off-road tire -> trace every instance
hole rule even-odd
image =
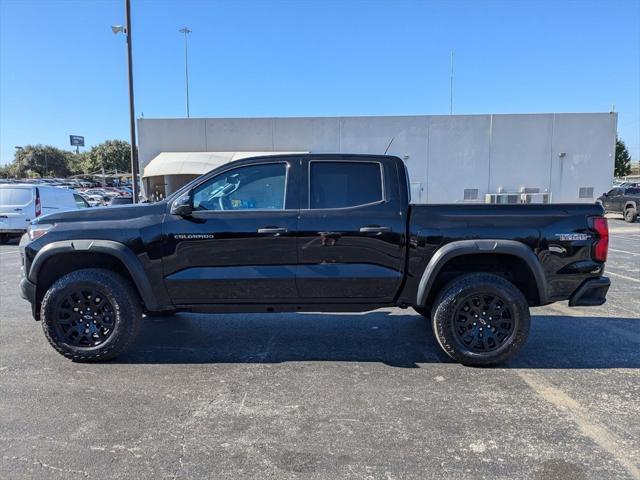
[[[510,282],[496,275],[485,273],[473,273],[463,275],[454,279],[440,291],[434,304],[432,318],[432,325],[434,334],[440,346],[449,357],[465,365],[483,367],[494,366],[503,362],[512,357],[522,346],[528,337],[530,326],[530,316],[528,304],[522,292]],[[473,295],[496,295],[503,299],[510,312],[514,322],[513,331],[498,348],[492,351],[478,352],[462,343],[454,332],[455,315],[463,301]]]
[[[629,223],[635,223],[637,219],[638,215],[636,208],[632,207],[629,207],[625,209],[624,216],[625,221]]]
[[[142,314],[141,301],[134,286],[127,280],[114,272],[104,269],[82,269],[67,274],[60,278],[47,290],[42,301],[40,317],[45,336],[54,349],[64,356],[76,362],[96,362],[110,360],[124,353],[133,343],[140,327]],[[93,288],[107,299],[112,306],[115,318],[112,332],[101,345],[84,347],[70,344],[60,333],[56,325],[56,310],[59,299],[78,288]]]

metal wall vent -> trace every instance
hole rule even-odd
[[[479,190],[477,189],[464,189],[464,200],[477,200],[478,198]]]
[[[594,193],[594,187],[580,187],[579,190],[579,198],[584,199],[593,199]]]

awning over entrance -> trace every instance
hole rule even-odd
[[[144,169],[142,178],[159,176],[182,175],[189,175],[198,176],[231,161],[257,156],[303,153],[308,152],[272,152],[163,152],[156,156]]]

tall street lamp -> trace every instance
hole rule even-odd
[[[184,34],[185,56],[185,80],[186,102],[186,115],[188,119],[190,117],[189,102],[189,90],[188,67],[188,34],[193,32],[186,26],[179,30],[179,32]]]
[[[136,141],[133,79],[132,50],[131,17],[130,6],[130,0],[125,0],[125,26],[119,25],[112,25],[111,28],[114,34],[122,33],[126,36],[127,46],[129,99],[130,125],[131,147],[131,161],[132,189],[133,203],[136,203],[138,199],[138,167]]]

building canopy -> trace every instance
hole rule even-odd
[[[162,152],[154,158],[145,166],[142,177],[144,178],[160,176],[185,175],[191,175],[198,176],[231,161],[258,156],[304,153],[308,152],[248,152],[244,151],[242,152]]]

